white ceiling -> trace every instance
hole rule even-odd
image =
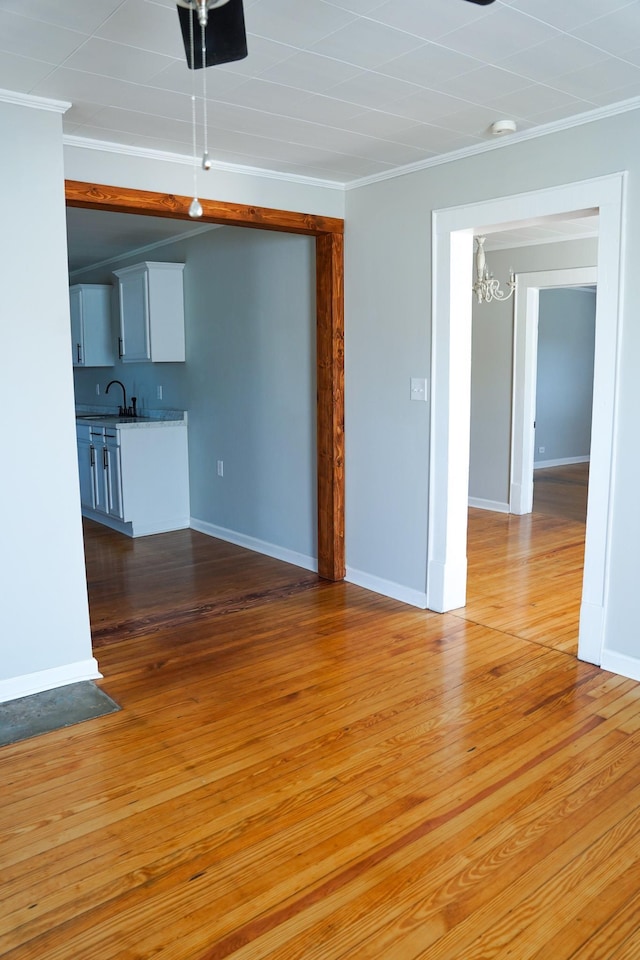
[[[489,251],[581,239],[597,237],[599,222],[598,211],[585,212],[583,216],[571,217],[559,217],[551,216],[530,221],[525,225],[520,224],[501,229],[495,229],[486,237],[485,250]],[[475,233],[484,232],[479,229]]]
[[[501,117],[516,120],[521,132],[640,96],[640,0],[499,0],[485,7],[461,0],[244,0],[249,52],[245,61],[207,69],[209,152],[213,160],[344,184],[488,142],[490,122]],[[175,5],[169,0],[0,0],[0,88],[72,102],[63,122],[68,135],[185,155],[191,152],[191,86],[194,73],[187,69]],[[199,88],[204,70],[194,74]]]

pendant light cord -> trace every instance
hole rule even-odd
[[[208,169],[206,165],[208,158],[208,142],[207,119],[207,106],[206,65],[206,44],[205,25],[201,22],[201,43],[202,65],[202,73],[203,119],[204,138],[203,143],[203,168]]]
[[[195,81],[195,51],[194,28],[194,15],[193,8],[191,8],[189,21],[190,25],[190,46],[192,77],[191,111],[192,129],[192,145],[193,167],[194,189],[194,198],[197,198],[197,154],[196,131],[196,104]]]

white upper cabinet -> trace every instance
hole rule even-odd
[[[144,262],[114,272],[118,282],[120,326],[119,355],[123,362],[181,362],[185,360],[185,340],[183,278],[184,264],[153,262]]]
[[[69,287],[70,305],[73,365],[79,367],[113,366],[114,362],[114,348],[111,324],[111,301],[112,289],[111,285],[79,284]]]

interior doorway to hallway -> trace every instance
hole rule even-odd
[[[618,276],[621,257],[622,176],[614,176],[433,212],[433,379],[427,600],[429,608],[442,611],[465,606],[467,565],[466,552],[469,449],[471,310],[468,282],[474,232],[488,233],[504,224],[529,221],[533,218],[599,211],[598,263],[601,272],[596,317],[596,343],[594,373],[595,395],[591,458],[591,474],[584,572],[580,610],[579,657],[594,663],[601,663],[605,640],[609,543],[608,522],[610,507],[619,310]]]
[[[596,279],[596,267],[518,274],[519,310],[512,301],[500,310],[474,304],[473,317],[470,488],[467,547],[468,572],[466,604],[457,615],[519,638],[577,656],[586,521],[593,377],[595,310],[595,287],[586,283]],[[525,385],[532,394],[526,399],[530,417],[511,432],[511,465],[526,465],[525,482],[510,482],[513,507],[505,500],[504,462],[482,463],[492,439],[487,434],[487,413],[502,395],[504,409],[491,426],[493,434],[509,422],[510,406],[522,410],[522,392]],[[505,262],[555,261],[594,256],[595,238],[573,247],[502,249],[501,276]],[[513,328],[515,340],[527,344],[524,373],[514,377],[510,404],[510,368],[502,371]],[[491,496],[491,483],[495,484],[495,497],[485,500],[471,494],[481,488]],[[501,347],[500,334],[509,343]]]
[[[578,287],[597,284],[597,266],[562,269],[518,274],[518,288],[514,309],[514,334],[510,489],[509,496],[509,509],[513,514],[531,513],[534,493],[535,434],[536,414],[536,387],[538,363],[538,337],[540,310],[540,291]]]

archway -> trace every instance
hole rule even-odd
[[[328,580],[342,580],[345,574],[344,517],[344,260],[343,244],[344,223],[341,219],[211,200],[202,199],[203,215],[200,221],[307,235],[316,237],[316,353],[317,375],[317,426],[318,574]],[[68,180],[65,184],[66,205],[117,212],[133,213],[190,220],[188,211],[192,198]]]

